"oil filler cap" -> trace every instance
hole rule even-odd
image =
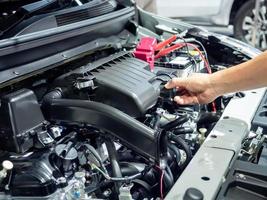
[[[203,200],[204,198],[204,197],[203,193],[199,190],[195,188],[188,188],[185,193],[185,194],[183,198],[183,200]]]

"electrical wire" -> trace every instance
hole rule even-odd
[[[199,53],[201,58],[204,62],[204,64],[208,73],[211,74],[212,72],[210,66],[202,52],[201,52],[197,46],[191,43],[187,43],[183,45],[187,45],[194,48],[194,50],[195,50]]]
[[[165,199],[164,198],[163,183],[164,174],[164,170],[163,170],[158,166],[156,164],[156,168],[160,170],[161,174],[160,179],[160,196],[161,200]]]
[[[86,147],[98,162],[101,167],[104,171],[104,173],[108,174],[106,173],[108,173],[106,168],[102,161],[101,157],[100,156],[93,146],[92,146],[88,144],[83,144],[82,147]]]
[[[128,182],[135,179],[139,178],[143,175],[142,174],[141,172],[131,176],[123,177],[111,177],[103,171],[97,166],[93,163],[91,165],[92,169],[95,169],[101,173],[105,178],[105,179],[110,180],[116,182]]]
[[[181,41],[182,39],[184,43],[186,48],[188,57],[192,57],[190,58],[194,57],[190,54],[189,48],[186,41],[184,37],[178,35],[177,37],[181,39]]]
[[[182,40],[183,40],[184,43],[186,48],[187,56],[191,59],[193,60],[195,66],[194,71],[195,73],[197,70],[196,71],[197,67],[197,63],[193,55],[190,54],[189,48],[186,41],[184,37],[178,35],[177,37]],[[206,58],[207,58],[207,54],[205,50],[204,50]],[[203,46],[201,43],[202,46],[201,46],[203,49]]]
[[[206,59],[209,65],[209,62],[207,52],[203,44],[199,41],[195,39],[194,42],[201,46],[201,47],[204,52]]]
[[[174,77],[170,76],[172,75],[167,73],[161,72],[157,74],[156,77],[162,76],[166,76],[170,78],[171,79]]]

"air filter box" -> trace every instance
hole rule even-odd
[[[140,117],[150,108],[156,104],[159,95],[160,89],[160,82],[155,80],[155,74],[149,71],[149,65],[148,63],[133,57],[129,54],[125,54],[114,58],[115,59],[109,58],[110,60],[91,71],[91,72],[95,77],[95,81],[97,88],[95,97],[95,101],[101,102],[107,104],[116,108],[128,114],[133,117]]]

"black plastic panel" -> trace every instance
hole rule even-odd
[[[0,118],[0,137],[1,145],[0,149],[20,153],[27,151],[30,148],[34,146],[32,137],[35,132],[35,130],[41,127],[45,121],[36,98],[34,94],[31,90],[23,89],[7,95],[1,98]]]
[[[252,128],[255,132],[256,131],[258,127],[262,127],[263,129],[263,133],[266,133],[267,129],[267,92],[266,92],[257,110],[253,120],[252,121]]]
[[[236,161],[227,177],[217,198],[217,200],[244,200],[267,200],[267,170],[266,166],[263,166],[243,161]]]
[[[49,60],[49,56],[65,51],[84,44],[94,40],[97,38],[105,38],[114,35],[118,34],[123,31],[125,26],[134,14],[134,8],[126,8],[102,16],[72,24],[73,25],[64,26],[39,32],[30,35],[28,34],[21,36],[16,39],[12,39],[4,40],[0,45],[0,71],[3,71],[4,75],[4,70],[12,68],[44,58]],[[12,74],[14,79],[22,74]],[[61,60],[67,60],[63,55]],[[53,47],[57,46],[57,48]]]
[[[30,156],[26,157],[22,157],[19,159],[11,159],[14,165],[12,173],[12,177],[10,185],[10,192],[12,196],[18,196],[23,197],[26,199],[33,196],[37,197],[43,196],[41,197],[47,196],[54,193],[57,189],[57,187],[55,179],[57,179],[52,175],[55,170],[50,164],[49,159],[50,152],[42,152],[44,151],[35,153]]]

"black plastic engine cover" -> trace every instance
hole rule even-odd
[[[59,77],[54,82],[54,87],[68,88],[68,92],[73,90],[72,86],[77,82],[82,80],[85,81],[90,80],[94,82],[93,94],[90,100],[97,101],[116,108],[120,110],[134,118],[143,117],[147,110],[156,104],[160,93],[160,87],[161,81],[157,79],[156,74],[150,72],[148,63],[133,57],[131,53],[127,52],[119,52],[93,62],[74,70]],[[93,88],[85,88],[83,83],[82,87],[82,91],[91,91]],[[74,98],[74,94],[67,94],[68,98]]]
[[[95,82],[98,87],[96,91],[96,98],[95,100],[114,107],[128,114],[133,117],[140,117],[144,115],[147,110],[156,104],[159,94],[159,82],[155,82],[155,74],[147,70],[149,68],[147,63],[138,59],[132,57],[128,54],[126,54],[108,62],[98,67],[94,70],[90,72],[96,77]]]
[[[38,197],[42,196],[47,196],[54,193],[57,189],[56,180],[55,182],[56,177],[53,176],[55,169],[51,166],[49,161],[50,151],[42,151],[34,153],[28,157],[22,157],[15,159],[11,160],[14,164],[14,168],[12,172],[12,176],[10,186],[10,193],[14,196],[28,197],[33,196]]]

